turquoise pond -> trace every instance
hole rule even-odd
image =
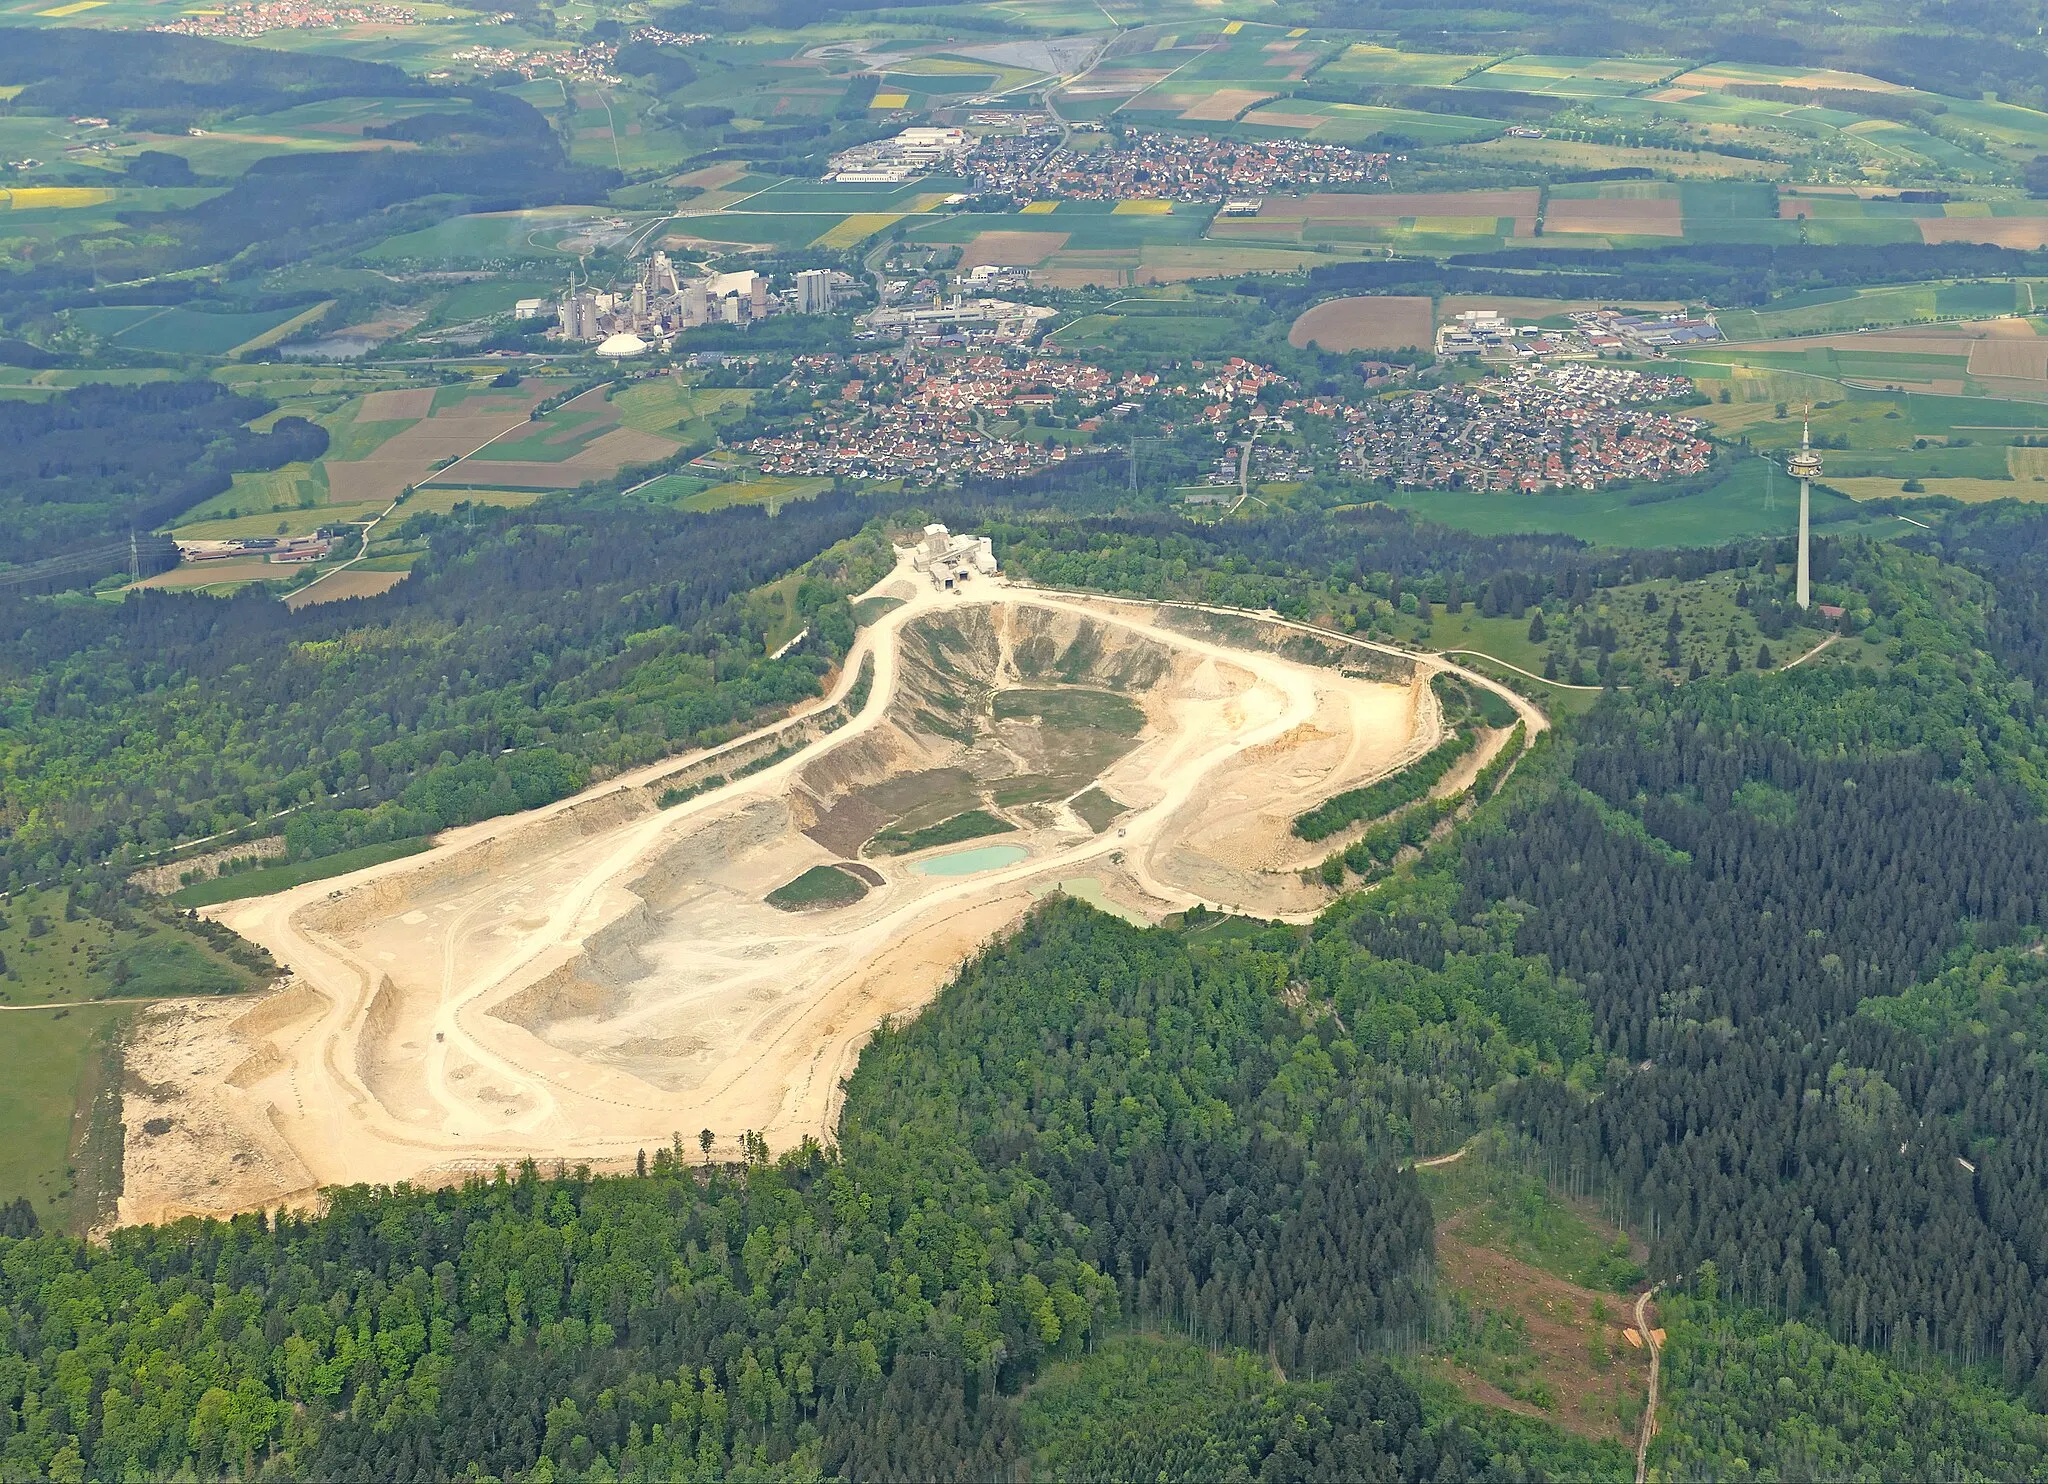
[[[962,876],[1010,865],[1027,858],[1029,852],[1025,847],[1009,844],[999,844],[956,852],[914,863],[911,869],[918,874],[928,876]]]

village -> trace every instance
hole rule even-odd
[[[1079,451],[1126,441],[1113,425],[1142,412],[1149,415],[1148,436],[1199,436],[1218,445],[1206,483],[1215,486],[1294,480],[1341,471],[1398,485],[1524,491],[1682,477],[1706,471],[1713,457],[1704,422],[1668,409],[1696,394],[1688,378],[1571,362],[1397,395],[1373,397],[1303,396],[1274,368],[1242,358],[1118,374],[1083,358],[1017,351],[938,355],[907,348],[892,353],[798,355],[775,388],[783,404],[810,402],[812,409],[732,448],[768,475],[900,480],[917,487],[1028,474],[1065,461]],[[1335,433],[1335,457],[1327,449],[1328,434],[1306,437],[1309,421]]]
[[[990,422],[1020,421],[1051,410],[1065,399],[1086,410],[1108,401],[1146,396],[1159,378],[1142,372],[1118,380],[1103,368],[1078,360],[1034,358],[1019,364],[993,352],[921,362],[884,354],[798,356],[781,389],[822,399],[819,411],[793,419],[785,428],[738,445],[766,474],[827,475],[861,479],[903,479],[921,485],[940,484],[968,476],[1007,477],[1029,473],[1067,458],[1067,443],[1041,433],[1035,439],[1024,429],[1006,433],[990,427]],[[1079,431],[1091,432],[1101,424],[1084,419]]]
[[[1704,421],[1652,406],[1694,396],[1693,384],[1685,377],[1647,374],[1605,365],[1568,363],[1541,370],[1534,368],[1345,408],[1341,463],[1346,471],[1406,487],[1531,491],[1572,486],[1589,490],[1621,479],[1654,481],[1703,473],[1714,457]]]
[[[254,3],[227,4],[218,10],[190,10],[171,21],[149,24],[145,29],[157,33],[244,41],[278,31],[330,29],[361,25],[406,26],[418,23],[417,13],[409,7],[384,3],[330,5],[311,3],[306,0],[258,0]]]
[[[1097,136],[1099,147],[1085,151],[1064,143],[1057,126],[1038,125],[1021,134],[989,134],[976,141],[961,161],[979,195],[1007,195],[1024,205],[1040,199],[1101,200],[1163,199],[1190,202],[1243,202],[1250,207],[1264,193],[1386,182],[1389,156],[1340,145],[1287,139],[1218,139],[1205,136],[1141,131]]]

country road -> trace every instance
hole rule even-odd
[[[1656,1430],[1656,1416],[1659,1398],[1661,1347],[1655,1332],[1647,1322],[1646,1313],[1647,1307],[1654,1295],[1664,1285],[1661,1281],[1639,1296],[1634,1307],[1635,1326],[1650,1351],[1650,1370],[1647,1400],[1638,1440],[1635,1479],[1637,1484],[1646,1484],[1647,1450]]]

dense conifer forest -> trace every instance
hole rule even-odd
[[[19,558],[27,561],[101,538],[148,532],[208,497],[228,490],[234,472],[273,469],[326,452],[327,430],[299,416],[279,417],[270,432],[256,433],[246,425],[275,407],[261,398],[237,394],[214,380],[194,380],[133,386],[89,385],[43,402],[23,400],[0,402],[0,537]]]

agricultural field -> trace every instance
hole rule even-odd
[[[552,262],[568,265],[595,250],[622,248],[662,219],[643,213],[613,210],[593,205],[548,207],[460,216],[421,230],[388,238],[360,254],[365,262],[384,266],[411,265],[428,268],[499,266]]]
[[[1725,438],[1745,438],[1754,447],[1780,455],[1799,442],[1801,419],[1807,419],[1824,458],[1826,488],[1860,499],[1939,494],[1964,501],[2048,499],[2048,472],[2036,443],[2048,439],[2048,387],[2040,379],[2048,338],[1931,337],[1857,335],[1845,345],[1811,344],[1799,351],[1736,348],[1704,353],[1687,368],[1714,400],[1700,410]],[[1933,388],[1903,379],[1916,366],[1922,374],[1947,369],[1953,376]],[[1992,378],[1970,374],[1972,369],[2035,373]],[[1959,373],[1964,393],[1944,391]]]
[[[1289,343],[1301,348],[1313,343],[1328,351],[1423,349],[1433,344],[1434,325],[1432,300],[1421,297],[1371,296],[1330,300],[1307,311],[1295,320],[1289,332]]]
[[[314,417],[330,430],[329,454],[317,462],[236,476],[231,488],[186,512],[174,534],[192,540],[312,533],[326,526],[367,523],[399,501],[398,513],[445,512],[460,503],[521,506],[555,490],[610,476],[629,464],[667,457],[684,436],[709,436],[712,418],[751,395],[742,391],[696,391],[671,383],[643,383],[607,402],[600,388],[534,422],[530,409],[562,386],[534,377],[512,390],[480,384],[379,385],[379,372],[271,366],[238,368],[227,378],[280,399],[280,409]],[[251,581],[282,582],[299,578],[301,568],[233,560],[178,568],[148,580],[149,586],[223,588]]]
[[[531,422],[523,432],[515,425],[449,466],[415,482],[431,488],[472,488],[545,491],[575,488],[585,482],[610,478],[626,467],[664,460],[680,446],[677,440],[623,424],[621,409],[599,389],[591,390]],[[501,421],[502,411],[482,412],[483,405],[497,406],[496,398],[478,398],[464,404],[461,413],[452,420],[465,426],[486,416]],[[451,420],[440,413],[417,426],[433,431],[435,423]]]
[[[2048,310],[2048,280],[2021,279],[1955,283],[1951,282],[1827,290],[1782,296],[1761,309],[1720,310],[1717,319],[1726,337],[1737,342],[1884,327]]]
[[[1598,98],[1629,95],[1664,83],[1689,69],[1686,62],[1611,58],[1524,55],[1512,57],[1465,76],[1453,85],[1479,88],[1579,98]]]
[[[1488,118],[1397,107],[1287,98],[1243,114],[1242,123],[1248,130],[1269,132],[1326,143],[1388,148],[1449,145],[1494,138],[1506,127],[1499,121]]]
[[[253,348],[274,333],[286,333],[297,324],[326,309],[324,305],[256,312],[211,311],[156,305],[78,309],[70,312],[71,324],[119,348],[204,356],[227,356],[246,346]]]
[[[1782,179],[1790,172],[1786,162],[1775,160],[1761,161],[1708,151],[1622,145],[1553,138],[1511,138],[1505,136],[1457,146],[1444,152],[1448,159],[1482,168],[1520,166],[1567,174],[1591,171],[1647,171],[1656,176],[1683,179]]]
[[[1329,82],[1371,86],[1448,86],[1491,65],[1495,58],[1478,54],[1456,54],[1399,50],[1367,43],[1354,43],[1318,71],[1318,78]]]
[[[910,242],[961,245],[963,270],[984,263],[1030,268],[1032,283],[1051,288],[1119,287],[1257,271],[1285,272],[1328,257],[1304,253],[1297,244],[1272,253],[1264,243],[1206,236],[1216,209],[1212,204],[1175,202],[1163,210],[1147,201],[1145,211],[1117,210],[1122,203],[1103,201],[1061,201],[1041,204],[1053,208],[1005,214],[980,213],[932,218],[909,229]]]
[[[1250,244],[1384,244],[1424,252],[1434,245],[1462,251],[1533,236],[1541,208],[1541,191],[1532,187],[1480,191],[1370,194],[1313,193],[1296,197],[1268,197],[1254,217],[1217,219],[1210,229],[1214,240]]]

